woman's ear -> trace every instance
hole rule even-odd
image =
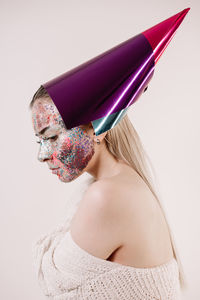
[[[104,140],[104,139],[107,133],[107,132],[108,131],[104,132],[96,137],[98,138],[101,142]],[[92,134],[96,136],[95,133],[95,132]]]

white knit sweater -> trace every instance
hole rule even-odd
[[[97,300],[147,300],[175,300],[180,299],[180,289],[178,265],[174,258],[165,264],[156,267],[148,268],[137,268],[116,263],[93,256],[78,246],[73,240],[69,230],[70,218],[69,220],[52,232],[45,235],[33,244],[34,264],[40,286],[48,299],[61,300],[80,300],[78,299]]]

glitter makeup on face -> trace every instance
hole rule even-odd
[[[69,130],[67,130],[59,113],[55,105],[43,100],[41,101],[37,100],[32,109],[32,120],[35,132],[39,132],[47,126],[51,127],[43,134],[44,138],[40,137],[40,147],[38,155],[38,160],[42,162],[46,161],[50,168],[59,168],[53,173],[56,173],[61,181],[68,182],[72,181],[80,175],[88,164],[94,154],[94,141],[81,126],[75,127]]]

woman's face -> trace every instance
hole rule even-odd
[[[40,146],[38,155],[38,159],[41,163],[46,161],[50,169],[56,168],[53,173],[58,175],[59,179],[64,182],[70,182],[82,174],[95,152],[94,149],[94,141],[91,133],[91,137],[87,132],[86,129],[82,126],[75,127],[71,129],[67,130],[57,109],[53,102],[47,98],[37,99],[32,108],[32,120],[35,133],[39,140]]]

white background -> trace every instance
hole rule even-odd
[[[199,34],[200,22],[200,1],[168,0],[143,1],[118,0],[41,1],[17,1],[0,0],[0,33],[1,45],[0,49],[1,81],[1,169],[0,235],[1,239],[0,254],[0,293],[3,300],[17,299],[24,300],[41,300],[45,298],[39,287],[32,263],[32,243],[44,233],[48,232],[64,220],[69,205],[80,197],[82,187],[89,175],[85,174],[73,182],[65,184],[50,172],[46,164],[41,164],[37,159],[38,144],[36,144],[28,105],[33,95],[41,84],[55,77],[149,28],[186,8],[191,7],[189,11],[166,50],[158,62],[152,79],[147,90],[129,111],[129,115],[142,141],[155,169],[158,185],[165,210],[172,228],[188,281],[189,287],[183,296],[184,300],[189,299],[196,300],[200,299],[199,275],[200,265],[200,199],[199,194],[200,174],[200,145],[199,138],[200,126],[199,115],[200,107],[199,72],[200,64],[199,60],[200,46]]]

